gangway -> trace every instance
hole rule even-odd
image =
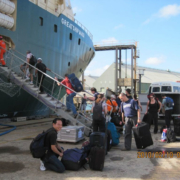
[[[55,85],[58,81],[56,80],[46,73],[43,72],[38,69],[30,64],[29,64],[21,58],[15,54],[13,50],[8,50],[5,57],[4,58],[6,62],[7,67],[0,66],[0,73],[1,73],[11,82],[15,84],[24,90],[29,94],[45,105],[56,113],[57,115],[69,120],[70,121],[72,125],[80,125],[85,127],[85,131],[87,132],[92,130],[91,128],[92,120],[90,117],[86,117],[81,114],[83,113],[78,113],[76,119],[68,112],[65,111],[66,107],[66,105],[60,100],[60,96],[62,92],[62,87],[68,88],[69,89],[77,94],[79,94],[73,90],[62,84],[61,84],[60,88],[58,85],[55,89]],[[47,78],[53,82],[53,85],[51,90],[50,91],[51,93],[40,94],[39,92],[39,88],[41,85],[42,79],[41,77],[41,81],[38,86],[38,82],[31,84],[23,77],[24,73],[20,71],[20,65],[22,64],[25,63],[32,67],[36,70],[41,73]],[[55,74],[58,79],[62,79],[62,77],[56,74]],[[57,97],[57,93],[58,91],[58,95]],[[59,88],[58,90],[56,89]]]

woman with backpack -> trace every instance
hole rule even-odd
[[[147,103],[146,111],[145,115],[146,114],[148,113],[149,117],[148,115],[149,121],[149,128],[151,125],[151,123],[153,119],[154,129],[154,133],[155,135],[158,131],[158,113],[160,112],[162,104],[161,103],[158,99],[156,99],[155,95],[153,93],[148,96],[149,97],[149,101]]]
[[[99,132],[97,131],[104,132],[105,132],[105,124],[106,120],[105,117],[107,113],[107,106],[105,102],[104,101],[104,95],[102,94],[98,94],[98,97],[94,103],[92,107],[93,119],[93,132]]]

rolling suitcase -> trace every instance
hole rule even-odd
[[[89,167],[93,170],[97,170],[102,171],[104,167],[105,155],[105,149],[102,147],[94,146],[93,148],[92,146],[89,156]]]
[[[92,147],[97,146],[105,148],[106,144],[106,137],[105,133],[101,132],[93,132],[90,136],[90,143]]]
[[[72,142],[76,143],[77,142],[84,139],[84,127],[82,126],[64,126],[66,127],[62,127],[61,131],[59,131],[57,137],[57,141],[62,142]]]
[[[138,149],[143,149],[151,145],[153,145],[153,141],[149,130],[149,125],[146,123],[138,123],[137,125],[133,127],[134,136],[137,148]]]

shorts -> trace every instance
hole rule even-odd
[[[29,73],[32,74],[34,73],[34,68],[29,66]]]

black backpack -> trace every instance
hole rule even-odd
[[[167,143],[174,142],[176,141],[176,137],[174,131],[169,128],[167,130]]]
[[[96,101],[93,109],[93,120],[99,120],[97,121],[102,120],[104,119],[102,112],[102,103],[104,102],[96,103]]]
[[[33,65],[34,67],[37,62],[37,59],[33,54],[30,59],[29,64]]]
[[[45,64],[41,63],[40,68],[41,71],[45,73],[46,73],[46,68]]]
[[[42,158],[46,153],[47,155],[48,149],[48,147],[45,147],[44,144],[47,133],[51,130],[46,130],[48,131],[44,131],[36,136],[32,141],[30,145],[30,151],[34,159],[35,158]]]

